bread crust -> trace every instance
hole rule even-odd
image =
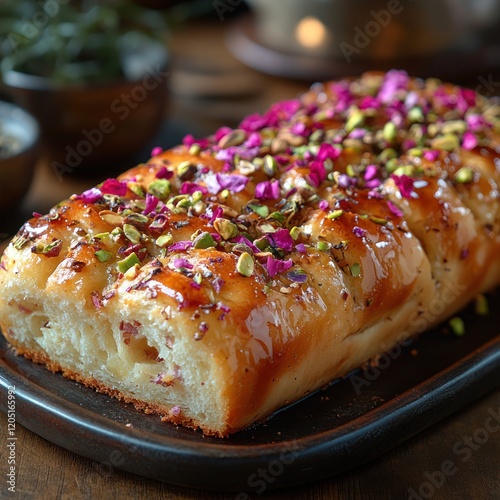
[[[176,424],[201,429],[207,434],[223,437],[244,428],[376,357],[396,344],[427,329],[455,313],[478,294],[499,284],[500,266],[496,258],[500,248],[498,112],[491,101],[452,85],[412,79],[402,72],[368,73],[359,80],[335,82],[315,87],[298,99],[276,104],[265,115],[246,118],[237,130],[223,129],[207,139],[186,138],[183,145],[156,154],[150,161],[56,206],[49,214],[28,220],[3,255],[0,273],[0,323],[3,333],[20,354],[66,376]]]

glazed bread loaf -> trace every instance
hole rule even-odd
[[[410,79],[405,72],[367,73],[359,79],[317,84],[300,98],[275,104],[265,114],[248,116],[237,129],[222,128],[205,140],[187,136],[181,145],[163,153],[157,148],[148,162],[58,205],[47,214],[26,222],[3,255],[0,272],[0,315],[2,332],[18,353],[89,386],[162,416],[166,420],[200,429],[207,434],[224,437],[268,416],[274,411],[354,369],[403,340],[454,314],[475,296],[500,282],[499,186],[500,182],[499,105],[471,91],[435,80]]]

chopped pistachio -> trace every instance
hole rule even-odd
[[[189,161],[188,160],[182,162],[178,164],[176,168],[178,177],[182,180],[188,180],[194,177],[195,174],[197,169],[195,165]]]
[[[196,284],[201,285],[203,278],[201,274],[200,273],[196,273],[193,278],[193,280]]]
[[[269,213],[269,207],[265,205],[248,204],[248,207],[255,213],[261,217],[268,217]]]
[[[13,244],[14,248],[18,249],[16,250],[21,250],[28,242],[29,241],[28,239],[21,236],[20,236],[16,238]]]
[[[223,218],[218,218],[214,220],[213,225],[218,234],[225,240],[231,239],[237,236],[238,232],[238,229],[236,225],[228,220]]]
[[[197,190],[198,191],[194,191],[191,196],[191,202],[193,205],[197,203],[202,200],[203,196],[203,194],[201,191]]]
[[[321,129],[319,129],[315,131],[310,135],[309,140],[310,143],[318,143],[322,141],[324,137],[324,131]]]
[[[424,120],[424,115],[422,110],[420,107],[416,106],[409,110],[408,114],[408,118],[410,122],[415,123],[422,123]]]
[[[427,128],[427,135],[431,138],[437,136],[440,131],[440,127],[439,125],[435,123],[431,123]],[[429,119],[431,116],[432,115],[428,115],[427,117],[428,121]]]
[[[234,129],[228,133],[220,140],[218,144],[219,148],[224,149],[234,146],[239,146],[245,141],[246,137],[246,131],[239,129]]]
[[[99,211],[99,216],[106,222],[111,225],[116,226],[121,225],[123,222],[123,217],[120,215],[116,213],[109,210],[104,210],[100,212]]]
[[[281,212],[277,211],[272,213],[269,215],[269,218],[271,218],[277,221],[281,224],[283,224],[285,220],[285,217]]]
[[[255,264],[253,258],[248,252],[244,252],[239,256],[236,268],[238,272],[242,275],[246,277],[250,277],[253,273],[255,268]]]
[[[121,273],[125,273],[136,264],[140,264],[140,262],[135,252],[132,252],[132,253],[122,260],[117,262],[117,264],[118,268]]]
[[[256,171],[256,166],[251,162],[246,160],[242,160],[238,163],[237,167],[239,171],[242,175],[248,176],[252,174]]]
[[[415,176],[415,167],[412,165],[405,165],[401,166],[398,166],[394,171],[394,175],[399,176],[405,175],[411,177]]]
[[[352,108],[352,110],[349,115],[349,116],[345,125],[345,129],[348,133],[350,132],[357,127],[358,127],[363,124],[364,120],[365,117],[363,112],[357,108]]]
[[[161,200],[165,200],[171,192],[171,183],[166,179],[156,179],[150,184],[148,188],[148,192],[156,197]]]
[[[171,234],[167,232],[167,234],[161,236],[157,238],[155,242],[159,247],[163,248],[169,246],[172,242],[173,238]]]
[[[298,239],[298,238],[302,232],[302,230],[300,227],[294,226],[290,231],[290,235],[294,241]]]
[[[414,147],[407,151],[407,154],[410,156],[418,157],[422,157],[423,153],[423,152],[422,148],[418,147]]]
[[[398,169],[399,165],[398,160],[395,158],[391,158],[393,159],[388,160],[385,166],[385,168],[388,173],[392,173],[396,171]]]
[[[182,209],[186,209],[193,205],[192,204],[190,197],[186,195],[186,196],[180,199],[176,205],[177,208]]]
[[[459,147],[459,141],[458,136],[451,134],[447,134],[442,136],[437,137],[431,141],[432,148],[437,149],[444,150],[450,152]]]
[[[344,212],[344,211],[340,209],[338,210],[334,210],[330,212],[327,216],[328,219],[334,220],[342,216]]]
[[[448,322],[450,327],[455,335],[459,336],[463,336],[465,333],[465,325],[461,317],[453,317]]]
[[[484,295],[480,294],[476,297],[475,304],[475,310],[476,314],[481,315],[488,315],[489,313],[489,306],[487,298]]]
[[[136,244],[140,242],[141,234],[135,227],[129,224],[124,224],[123,227],[123,231],[128,240],[135,244]]]
[[[259,225],[259,228],[262,232],[267,233],[273,233],[277,230],[270,224],[264,223]]]
[[[199,144],[192,144],[188,151],[190,155],[197,156],[200,154],[201,150],[201,148]]]
[[[279,137],[276,137],[276,138],[272,140],[271,147],[271,151],[273,154],[277,154],[284,153],[287,149],[289,147],[289,143],[283,138]]]
[[[370,217],[370,220],[375,223],[381,225],[387,225],[389,221],[386,219],[381,218],[372,216],[374,217]]]
[[[46,245],[38,244],[32,247],[31,251],[36,254],[42,254],[46,255],[50,257],[58,256],[62,247],[62,240],[58,239]]]
[[[266,155],[264,158],[263,169],[265,173],[269,176],[273,176],[277,173],[278,165],[276,159],[271,155]]]
[[[327,251],[330,249],[330,245],[328,242],[320,240],[320,241],[317,242],[316,246],[318,250],[323,251]]]
[[[138,196],[142,198],[144,198],[146,195],[145,191],[142,185],[136,182],[128,182],[127,185],[128,189]]]
[[[474,171],[469,167],[461,167],[456,173],[454,177],[455,182],[460,183],[469,183],[473,181],[474,177]]]
[[[227,189],[223,189],[225,190],[221,191],[220,196],[224,200],[228,198],[230,194],[230,191]]]
[[[143,225],[148,223],[149,222],[149,218],[145,215],[139,213],[135,213],[133,212],[131,213],[125,217],[124,222],[126,223],[130,223],[138,225]]]
[[[383,136],[384,140],[390,143],[394,141],[396,139],[397,135],[397,127],[391,120],[384,125],[383,132]]]
[[[346,138],[343,142],[343,147],[346,149],[351,149],[355,151],[359,152],[363,151],[364,147],[364,142],[359,139]]]
[[[461,120],[453,120],[445,123],[441,126],[441,132],[444,134],[461,134],[465,132],[467,128],[465,121]]]
[[[197,249],[205,249],[216,246],[216,244],[213,238],[210,233],[206,232],[203,232],[197,236],[193,241],[193,247]]]
[[[253,243],[259,250],[264,251],[269,247],[269,243],[267,239],[267,237],[263,236],[263,237],[256,239]]]
[[[350,164],[348,164],[346,168],[346,172],[348,176],[352,177],[356,177],[356,173],[353,166]]]
[[[95,254],[96,258],[101,262],[107,262],[113,255],[111,252],[101,249],[95,252]]]
[[[352,276],[355,277],[359,277],[361,273],[361,267],[359,263],[353,263],[350,267],[350,271]]]

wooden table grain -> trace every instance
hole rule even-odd
[[[247,498],[312,500],[317,499],[364,500],[433,498],[437,500],[460,499],[500,499],[500,389],[486,396],[370,463],[350,471],[318,482],[280,491],[265,491],[261,495],[249,494]],[[247,113],[264,110],[272,101],[292,97],[307,87],[304,83],[287,81],[261,75],[245,67],[230,56],[224,44],[224,31],[227,27],[221,23],[205,22],[194,27],[188,26],[173,35],[172,42],[174,61],[171,74],[172,95],[167,123],[169,130],[193,132],[199,136],[210,133],[223,124],[234,125]],[[1,451],[0,498],[80,500],[85,499],[161,499],[184,500],[189,499],[220,500],[246,498],[235,494],[190,490],[139,477],[76,455],[47,441],[16,424],[16,493],[8,491],[7,417],[0,413],[0,447]],[[60,183],[47,163],[42,161],[38,167],[35,180],[18,216],[2,222],[2,232],[10,234],[21,220],[33,210],[44,212],[62,198],[91,186],[98,179],[83,179],[68,174]],[[498,426],[490,418],[492,414],[498,415]],[[174,132],[167,141],[178,140]],[[481,436],[480,443],[473,436]]]

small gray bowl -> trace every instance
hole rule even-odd
[[[0,213],[5,214],[18,207],[29,187],[33,177],[34,169],[40,153],[39,142],[40,129],[36,120],[28,113],[19,107],[9,102],[0,101]]]

